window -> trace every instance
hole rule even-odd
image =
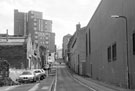
[[[45,23],[46,26],[47,22],[47,20]]]
[[[35,36],[36,40],[38,37],[39,36]]]
[[[34,28],[35,32],[37,29],[35,26]]]
[[[45,33],[43,33],[43,36],[45,36]]]
[[[33,10],[32,12],[31,10],[31,14],[34,14]]]
[[[36,34],[38,34],[37,30],[35,33]]]
[[[46,40],[50,39],[47,37],[46,37],[45,36]]]
[[[33,14],[31,17],[32,18],[34,18]]]
[[[49,33],[44,33],[46,34],[44,35],[49,37]]]
[[[89,55],[91,52],[91,44],[90,33],[90,28],[89,30]]]
[[[109,46],[107,51],[108,53],[108,62],[111,62],[111,46]]]
[[[46,45],[47,44],[50,42],[46,41]]]
[[[116,43],[112,45],[112,59],[115,60],[116,60],[117,54],[116,47]]]
[[[133,39],[133,55],[135,55],[135,33],[134,32],[132,37]]]
[[[34,17],[34,21],[37,21],[36,17],[35,19]]]
[[[34,26],[38,25],[36,24],[38,23],[34,22]]]
[[[76,40],[75,38],[75,42],[74,40],[72,47],[73,48],[76,43],[77,38]]]
[[[39,22],[39,32],[40,30],[40,26],[41,28],[40,23],[40,19]]]
[[[87,40],[87,33],[86,35],[86,57],[88,55],[87,52],[88,52],[87,47],[87,43],[88,45]]]
[[[49,56],[51,56],[51,53],[49,53]]]

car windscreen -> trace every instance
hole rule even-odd
[[[36,73],[40,73],[42,72],[38,70],[36,71],[34,72]]]
[[[22,75],[32,75],[32,73],[30,72],[23,72]]]

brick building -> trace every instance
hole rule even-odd
[[[104,82],[109,83],[123,87],[130,88],[135,88],[135,60],[135,14],[134,9],[135,11],[135,0],[102,0],[94,14],[92,18],[89,22],[87,26],[86,33],[86,47],[87,71],[87,75],[94,79],[100,80]],[[121,17],[118,17],[112,18],[111,15],[117,15]]]
[[[68,34],[64,36],[63,39],[62,50],[62,54],[63,58],[67,63],[68,59],[67,57],[68,45],[69,41],[72,36],[73,35]]]
[[[24,69],[36,68],[40,68],[40,62],[35,59],[35,58],[39,58],[39,56],[34,55],[34,54],[31,42],[31,38],[30,36],[26,37],[9,36],[8,36],[7,35],[5,36],[0,37],[0,58],[2,58],[8,61],[10,65],[10,68],[22,69],[26,68]],[[28,60],[30,59],[33,58],[33,60],[32,61]],[[35,57],[32,57],[33,56]]]
[[[85,57],[86,59],[85,52],[86,54],[85,49],[86,49],[85,42],[85,35],[86,27],[81,28],[80,24],[77,24],[76,27],[76,31],[72,37],[71,38],[68,45],[68,51],[69,63],[68,61],[70,68],[71,68],[77,73],[81,75],[85,75],[86,74],[85,69],[85,64],[86,60]]]

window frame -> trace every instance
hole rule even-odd
[[[132,40],[133,46],[133,55],[135,55],[135,31],[132,36]]]
[[[107,49],[108,61],[109,62],[111,62],[112,56],[112,49],[110,45]]]
[[[114,62],[117,58],[117,46],[115,42],[112,46],[112,59]]]

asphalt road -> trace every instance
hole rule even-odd
[[[67,72],[66,65],[64,68],[64,65],[59,65],[57,69],[57,79],[56,84],[57,82],[56,87],[56,91],[94,91],[92,90],[91,90],[86,87],[82,85],[78,82],[75,80],[74,79],[68,71]]]

